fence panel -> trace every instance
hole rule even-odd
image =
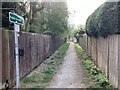
[[[92,44],[91,49],[91,57],[96,65],[97,61],[97,39],[93,38],[90,39],[92,39],[91,46]]]
[[[36,44],[35,39],[35,35],[33,34],[30,35],[31,41],[31,60],[32,64],[30,65],[32,65],[32,69],[34,69],[34,67],[36,64],[36,45],[35,47]]]
[[[118,35],[113,35],[109,37],[109,79],[114,86],[117,87],[118,87]]]
[[[97,51],[98,55],[98,65],[105,74],[107,77],[108,75],[108,66],[109,68],[108,64],[109,66],[108,62],[109,58],[108,59],[109,55],[108,49],[110,49],[108,47],[109,43],[108,42],[109,38],[103,39],[105,38],[100,37],[97,42],[99,43],[97,43],[98,47],[97,45],[98,53]]]
[[[87,51],[87,35],[83,35],[85,36],[79,38],[79,43],[84,50]]]
[[[120,90],[120,47],[118,46],[118,89]],[[118,44],[119,46],[120,44],[120,35],[118,35]]]
[[[0,90],[2,87],[2,30],[0,30]]]
[[[2,70],[3,68],[2,72],[2,76],[3,82],[8,82],[6,81],[10,80],[10,60],[9,55],[10,57],[9,52],[9,32],[7,31],[2,32],[3,36],[2,34],[2,40],[3,38],[2,43],[3,44],[2,47],[3,45],[2,50],[2,61],[3,59],[2,66]]]
[[[14,38],[13,40],[14,36],[14,32],[9,32],[9,46],[10,52],[9,50],[10,54],[10,58],[9,56],[10,60],[10,83],[9,81],[10,85],[15,82],[15,71],[16,73],[15,68],[15,62],[16,64],[15,59],[15,55],[14,42]]]
[[[53,37],[46,35],[42,35],[30,33],[20,32],[19,41],[19,45],[20,55],[20,77],[21,79],[31,72],[31,71],[44,61],[46,58],[52,54],[53,54],[53,52],[59,48],[59,46],[63,44],[64,43],[64,39],[60,39],[60,38]],[[0,71],[3,73],[0,73],[0,84],[2,81],[2,85],[3,84],[8,82],[10,87],[14,85],[15,83],[15,75],[16,71],[15,66],[15,51],[14,46],[15,48],[14,41],[14,33],[13,31],[9,31],[1,30],[0,33],[0,51],[1,49],[0,58],[0,64],[2,64],[0,68]]]
[[[80,42],[80,44],[83,48],[84,49],[85,49],[85,45],[82,44],[85,43],[87,44],[87,51],[89,55],[90,56],[91,56],[94,62],[96,62],[95,64],[101,69],[104,74],[105,72],[105,74],[109,79],[113,86],[117,88],[120,84],[120,81],[118,77],[120,77],[120,72],[119,74],[120,68],[120,46],[119,48],[120,40],[120,35],[110,35],[112,36],[107,36],[109,37],[105,38],[100,37],[96,39],[92,37],[88,37],[87,42],[87,43],[82,41],[84,41],[83,37],[82,39],[81,37],[79,44]]]
[[[45,51],[44,49],[45,53],[45,55],[46,59],[48,55],[49,56],[50,43],[50,38],[47,36],[44,37],[44,40],[45,44],[44,42],[44,47]]]
[[[88,49],[87,52],[88,50],[88,55],[91,56],[91,51],[92,47],[91,49],[92,43],[91,45],[92,41],[91,43],[91,39],[92,38],[88,37],[88,41],[87,46],[88,44],[87,49]]]

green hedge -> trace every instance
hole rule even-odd
[[[93,12],[94,13],[90,15],[87,20],[86,25],[86,32],[89,36],[93,36],[97,38],[97,37],[101,36],[103,37],[107,37],[108,35],[117,34],[120,32],[120,30],[118,28],[118,13],[119,9],[118,8],[119,4],[116,2],[106,2],[103,4]]]

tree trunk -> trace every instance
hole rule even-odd
[[[32,2],[30,2],[30,9],[27,21],[25,25],[25,31],[27,31],[31,18],[32,12]]]

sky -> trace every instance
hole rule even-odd
[[[86,21],[90,14],[91,15],[95,10],[96,9],[107,0],[67,0],[68,7],[68,11],[69,10],[71,14],[69,20],[70,24],[74,25],[72,24],[74,24],[75,28],[76,27],[80,25],[85,25]]]

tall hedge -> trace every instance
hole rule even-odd
[[[86,31],[89,36],[93,36],[97,38],[97,37],[101,36],[103,37],[107,37],[109,35],[115,34],[120,32],[119,28],[118,30],[118,24],[119,26],[118,21],[118,15],[119,17],[118,13],[119,9],[118,6],[120,5],[116,2],[106,2],[103,4],[93,12],[94,13],[90,15],[87,20],[86,25]]]

